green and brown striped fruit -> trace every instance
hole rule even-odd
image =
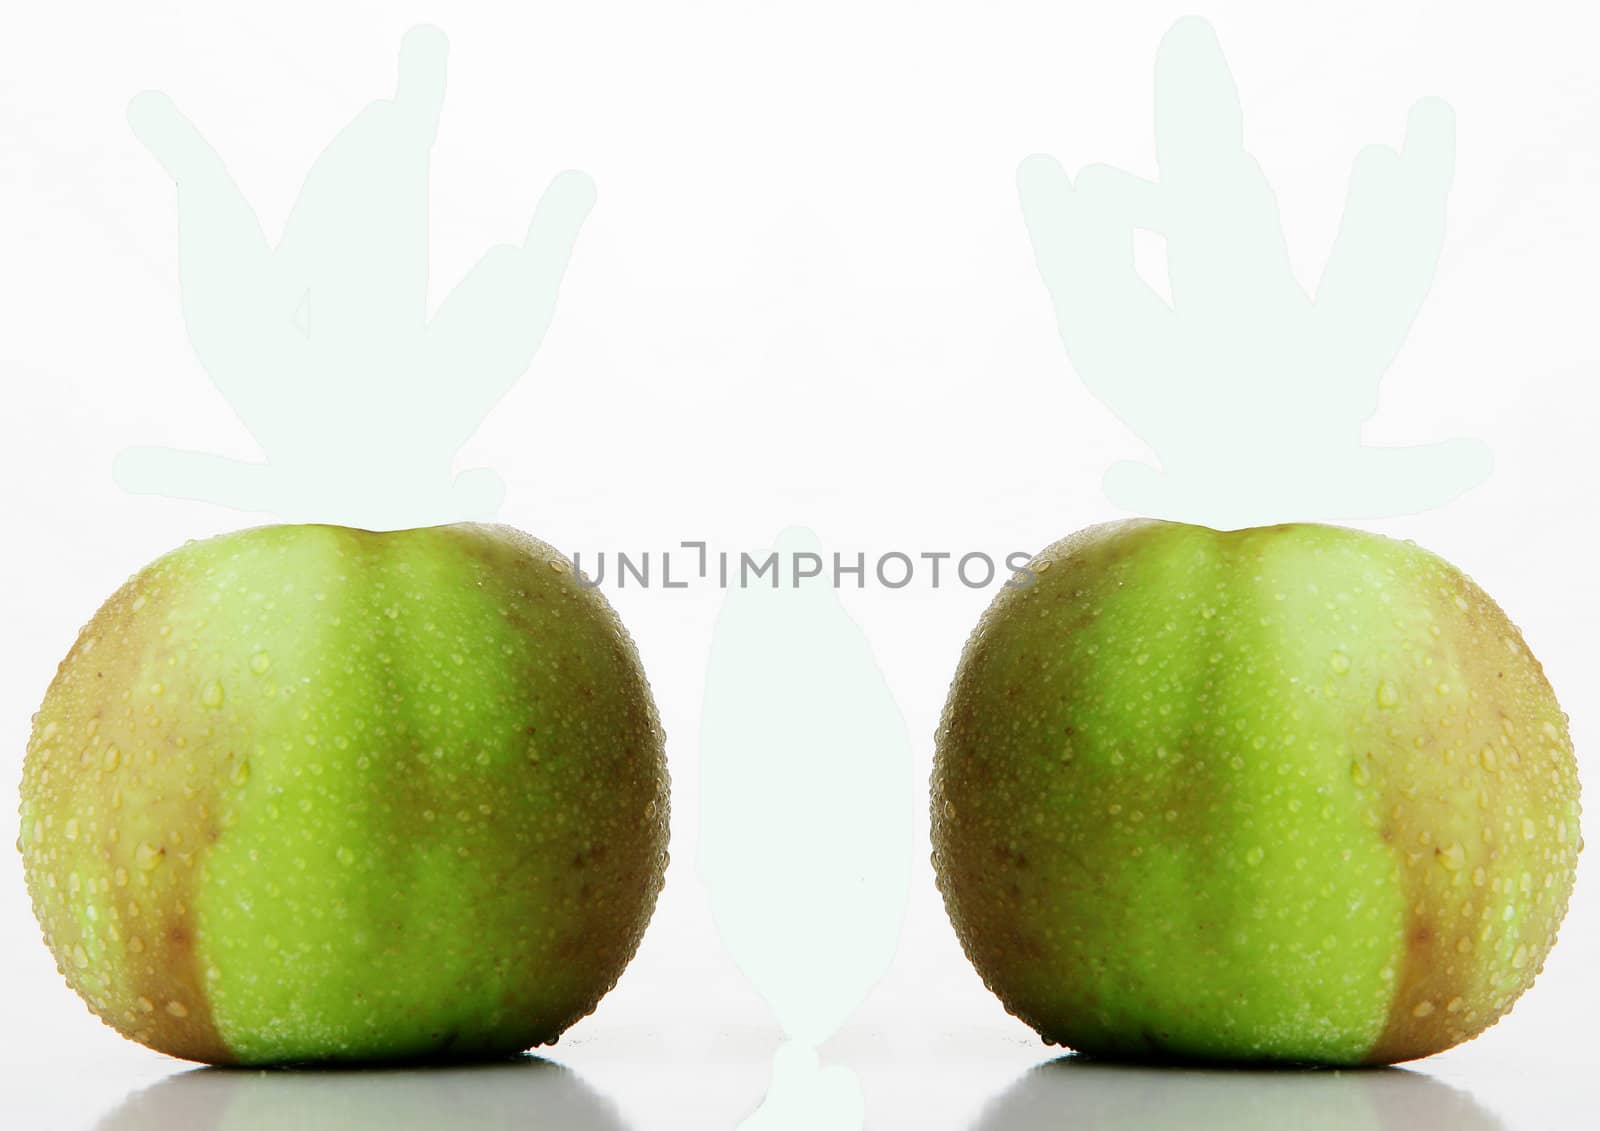
[[[547,1043],[594,1008],[631,958],[652,912],[665,868],[668,798],[662,731],[635,649],[605,600],[552,548],[506,527],[465,524],[383,533],[320,525],[263,527],[190,544],[152,563],[109,599],[80,634],[37,712],[23,772],[20,845],[33,906],[61,971],[98,1016],[126,1035],[164,1053],[222,1065],[488,1057]]]
[[[1580,848],[1578,782],[1566,718],[1521,634],[1483,590],[1451,565],[1413,545],[1347,529],[1304,524],[1234,531],[1142,520],[1095,527],[1049,547],[1031,564],[1033,583],[1002,591],[968,641],[938,734],[932,812],[936,875],[968,958],[1008,1009],[1053,1042],[1109,1057],[1348,1064],[1396,1062],[1429,1055],[1472,1037],[1503,1015],[1539,972],[1566,908]]]

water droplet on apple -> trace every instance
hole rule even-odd
[[[208,708],[215,709],[222,705],[224,698],[224,690],[220,682],[214,680],[207,683],[202,691],[201,698],[202,705]]]
[[[1395,707],[1399,702],[1400,697],[1398,688],[1392,680],[1384,679],[1379,682],[1376,692],[1376,700],[1379,707],[1386,709]]]
[[[270,655],[263,650],[254,654],[250,662],[251,670],[257,674],[264,674],[269,670],[272,661]]]

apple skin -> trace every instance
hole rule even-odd
[[[949,914],[970,961],[1006,1007],[1051,1043],[1118,1059],[1384,1064],[1426,1056],[1471,1038],[1503,1015],[1539,972],[1565,911],[1580,849],[1578,779],[1566,718],[1522,636],[1485,592],[1450,564],[1413,545],[1347,529],[1307,524],[1225,531],[1138,519],[1091,528],[1049,547],[1032,562],[1033,584],[1001,591],[966,645],[939,729],[931,798],[934,866]]]
[[[659,720],[633,644],[598,590],[583,586],[557,551],[506,526],[465,524],[381,533],[324,525],[261,527],[186,545],[141,570],[95,614],[62,664],[37,714],[23,769],[20,847],[34,910],[61,971],[99,1017],[129,1037],[167,1054],[217,1064],[458,1059],[502,1055],[553,1041],[610,990],[640,942],[663,880],[668,832],[668,785]]]

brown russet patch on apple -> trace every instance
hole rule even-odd
[[[1476,1035],[1504,1015],[1539,970],[1565,908],[1565,893],[1547,894],[1542,880],[1513,924],[1492,913],[1494,893],[1525,882],[1532,873],[1532,849],[1542,854],[1539,874],[1555,874],[1548,861],[1559,852],[1544,816],[1561,811],[1561,787],[1551,781],[1551,760],[1530,750],[1558,710],[1542,669],[1505,613],[1463,575],[1442,563],[1429,610],[1436,628],[1424,663],[1402,686],[1402,702],[1421,716],[1407,721],[1429,739],[1413,758],[1398,757],[1382,778],[1378,805],[1390,817],[1383,834],[1396,856],[1409,915],[1387,1022],[1366,1060],[1380,1065],[1430,1055]],[[1514,648],[1524,662],[1508,669],[1503,657]],[[1562,728],[1561,746],[1569,763],[1572,756]],[[1521,956],[1507,971],[1506,955]]]
[[[171,1055],[213,1063],[232,1062],[214,1022],[198,957],[191,911],[204,848],[214,840],[218,794],[212,748],[204,743],[178,745],[172,718],[200,695],[168,661],[176,654],[168,635],[184,581],[169,567],[145,570],[116,592],[87,624],[59,669],[36,719],[24,772],[24,807],[49,818],[51,828],[24,844],[25,874],[45,939],[68,979],[96,1015],[126,1036]]]

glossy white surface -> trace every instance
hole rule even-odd
[[[346,1131],[406,1131],[458,1126],[491,1131],[538,1127],[564,1131],[668,1131],[679,1128],[731,1128],[754,1108],[767,1066],[754,1052],[771,1041],[755,1031],[739,1042],[711,1041],[706,1059],[651,1055],[638,1045],[644,1030],[613,1039],[602,1030],[545,1060],[431,1069],[254,1072],[187,1067],[131,1049],[8,1069],[5,1106],[12,1126],[109,1131],[324,1129]],[[1593,1082],[1573,1063],[1457,1053],[1407,1068],[1348,1072],[1181,1070],[1104,1065],[1050,1056],[1003,1029],[935,1039],[906,1059],[867,1052],[873,1033],[846,1032],[840,1042],[858,1044],[863,1052],[847,1061],[859,1072],[868,1100],[868,1128],[918,1127],[936,1131],[1051,1131],[1077,1127],[1108,1131],[1530,1131],[1587,1127]],[[672,1036],[658,1033],[656,1052],[671,1048]]]

